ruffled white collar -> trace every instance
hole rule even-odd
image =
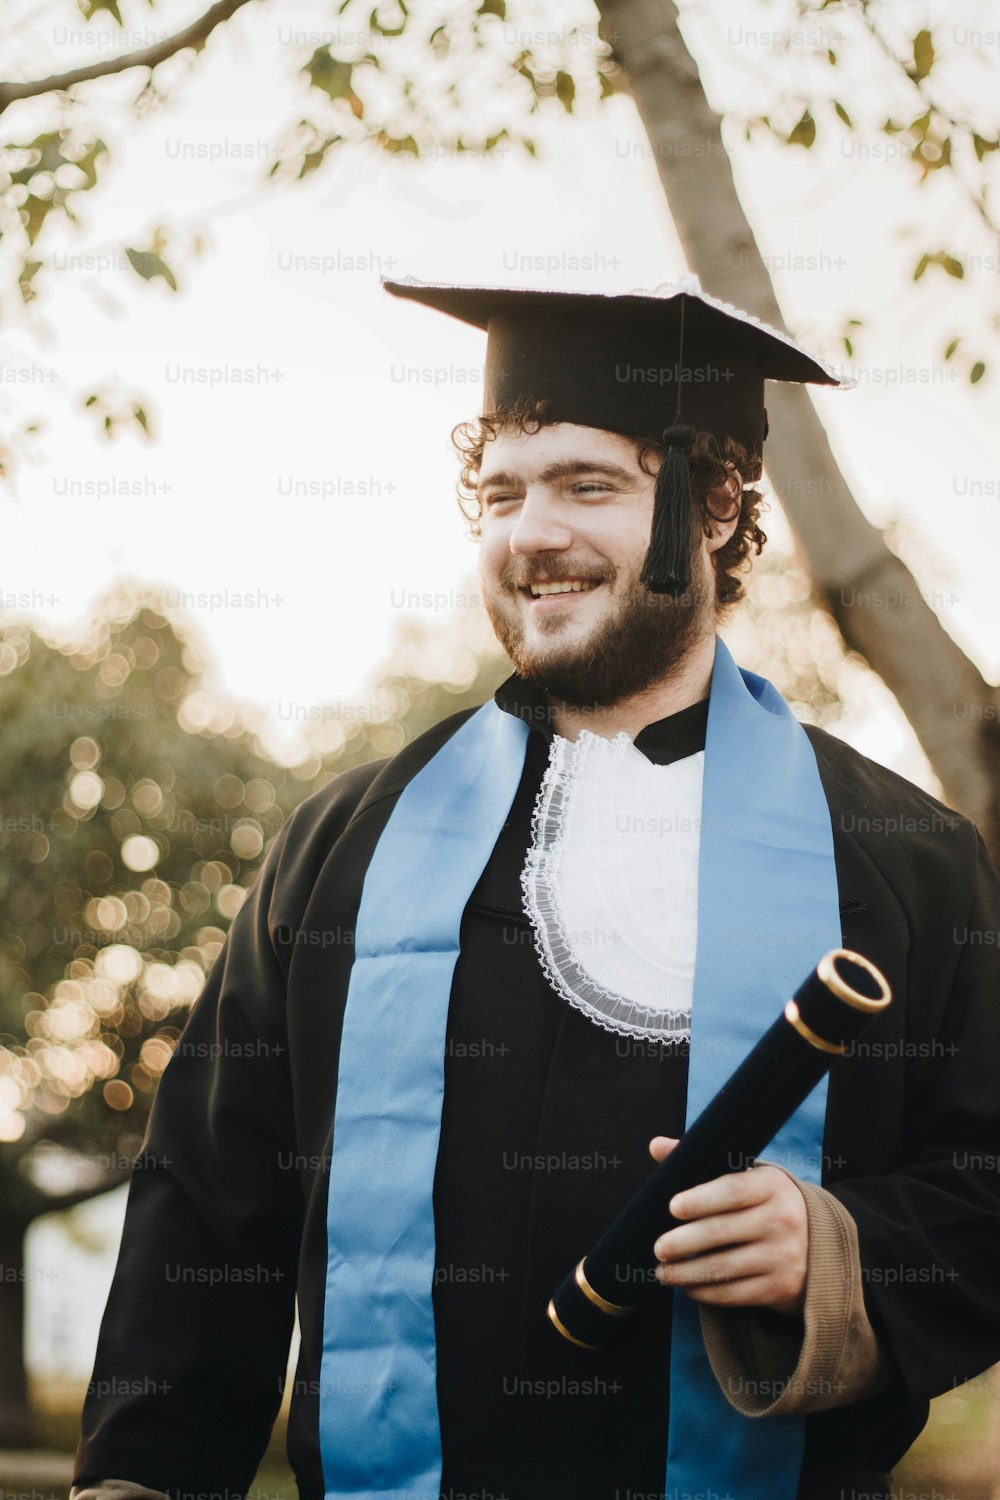
[[[704,750],[667,765],[654,765],[622,731],[612,740],[584,730],[575,743],[555,734],[532,820],[532,841],[521,877],[525,908],[533,928],[540,961],[553,989],[596,1024],[622,1035],[668,1041],[689,1040],[697,925],[697,895]]]

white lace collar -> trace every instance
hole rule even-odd
[[[584,730],[575,743],[554,734],[532,821],[532,841],[520,880],[542,967],[555,991],[599,1026],[622,1035],[668,1041],[689,1040],[697,923],[697,891],[704,750],[667,765],[655,765],[622,733],[610,740]]]

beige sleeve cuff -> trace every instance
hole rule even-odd
[[[166,1492],[157,1491],[127,1480],[109,1479],[81,1489],[74,1486],[70,1491],[69,1500],[171,1500]]]
[[[848,1210],[827,1189],[793,1178],[805,1198],[808,1217],[808,1261],[803,1315],[794,1318],[768,1308],[699,1306],[702,1334],[714,1375],[730,1404],[744,1416],[794,1415],[826,1410],[854,1403],[884,1388],[890,1378],[865,1307],[857,1227]]]

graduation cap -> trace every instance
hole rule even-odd
[[[737,440],[754,458],[760,457],[767,430],[764,379],[846,386],[850,384],[783,334],[737,308],[706,295],[692,275],[672,285],[622,295],[434,284],[413,278],[381,280],[389,292],[436,309],[487,331],[483,415],[545,399],[557,420],[602,429],[664,446],[666,453],[656,479],[651,539],[640,578],[651,592],[677,594],[690,583],[690,451],[699,430]]]

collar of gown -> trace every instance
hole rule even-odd
[[[652,763],[664,766],[705,749],[709,701],[707,697],[701,701],[645,726],[638,734],[633,743]],[[536,687],[514,673],[495,691],[494,700],[501,709],[524,720],[550,744],[553,738],[552,711],[544,690]]]

